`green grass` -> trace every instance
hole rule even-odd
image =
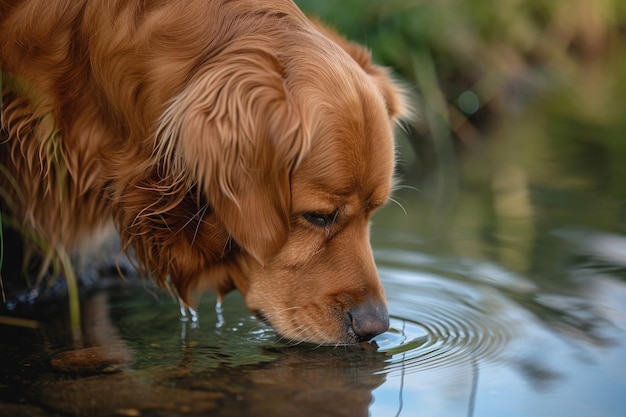
[[[349,38],[371,48],[375,61],[392,68],[410,89],[418,116],[408,137],[398,139],[406,155],[400,155],[402,174],[407,177],[418,177],[418,189],[431,189],[436,195],[453,188],[454,171],[461,172],[464,155],[484,151],[486,143],[494,142],[494,133],[506,125],[519,124],[531,134],[536,127],[524,125],[527,119],[536,124],[543,124],[553,135],[547,139],[556,159],[570,148],[572,142],[589,141],[609,155],[607,169],[624,179],[626,171],[622,156],[626,154],[626,142],[623,137],[626,115],[626,2],[619,0],[590,1],[586,0],[557,1],[551,0],[391,0],[383,2],[376,0],[295,0],[307,14],[315,16]],[[478,107],[467,112],[459,100],[468,96],[477,99]],[[616,195],[626,192],[626,181],[614,185]]]
[[[41,269],[35,281],[34,286],[40,286],[43,276],[48,273],[50,265],[59,265],[52,268],[54,275],[62,273],[65,278],[68,290],[68,299],[70,315],[70,326],[75,339],[79,339],[81,330],[80,319],[80,297],[78,289],[78,280],[69,255],[63,247],[52,248],[50,243],[26,231],[22,231],[24,238],[29,239],[39,248],[44,257]],[[44,150],[51,157],[47,158],[48,164],[45,168],[47,173],[54,171],[57,177],[60,198],[64,199],[65,183],[67,171],[60,153],[59,135],[56,129],[52,128]],[[5,167],[0,165],[0,174],[5,176],[17,193],[19,199],[21,194],[18,184]],[[3,221],[2,213],[0,211],[0,270],[4,262],[4,237],[2,229]],[[7,324],[30,326],[32,324],[17,320],[9,320],[5,317],[0,317]],[[2,301],[6,303],[6,296],[3,283],[3,278],[0,273],[0,288],[2,295]],[[3,92],[3,72],[0,68],[0,93]],[[0,94],[0,117],[3,117],[3,104],[2,95]],[[49,114],[42,121],[54,126]],[[29,274],[24,272],[25,285],[33,286],[28,282]],[[6,202],[10,207],[13,203],[0,191]]]

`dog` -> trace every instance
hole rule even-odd
[[[202,291],[215,290],[220,298],[235,289],[241,292],[250,311],[287,340],[324,344],[356,344],[388,330],[389,318],[369,239],[370,215],[388,200],[394,184],[394,126],[407,112],[403,91],[386,69],[373,63],[367,50],[346,40],[319,22],[311,21],[289,0],[0,0],[0,63],[2,79],[2,134],[0,148],[1,214],[53,254],[78,252],[101,230],[114,224],[125,252],[131,254],[140,271],[163,283],[170,282],[184,302],[193,306]]]

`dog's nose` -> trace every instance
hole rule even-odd
[[[369,340],[375,336],[387,331],[389,327],[389,318],[386,306],[380,302],[366,301],[356,306],[349,311],[350,323],[354,332],[357,336],[360,342]]]

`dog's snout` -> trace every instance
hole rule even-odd
[[[376,336],[388,330],[389,326],[389,316],[386,306],[380,302],[366,301],[352,308],[349,312],[350,324],[359,341],[367,341]]]

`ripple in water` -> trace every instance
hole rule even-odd
[[[504,311],[493,292],[463,283],[447,276],[431,275],[400,268],[388,268],[380,271],[386,291],[390,315],[390,330],[374,338],[379,351],[388,355],[385,373],[416,372],[430,369],[462,365],[484,359],[496,358],[512,338]],[[125,338],[138,349],[149,345],[151,356],[144,366],[153,366],[156,357],[168,361],[179,353],[175,346],[182,344],[204,353],[206,367],[219,363],[227,363],[233,365],[271,361],[277,358],[272,351],[292,344],[277,339],[274,331],[247,314],[245,304],[240,296],[232,296],[222,318],[213,308],[215,300],[209,299],[201,305],[199,329],[178,336],[174,332],[164,339],[163,329],[175,329],[180,319],[170,304],[164,304],[158,310],[154,310],[154,300],[141,293],[132,295],[131,301],[115,303],[126,306],[123,314],[115,314],[117,324]],[[310,345],[301,348],[308,351]],[[215,330],[207,332],[213,325]]]
[[[379,347],[379,351],[389,354],[390,358],[386,373],[413,372],[449,366],[457,366],[485,359],[497,357],[512,338],[504,318],[494,302],[488,295],[443,278],[423,276],[403,271],[385,271],[384,278],[390,313],[390,330],[374,339]]]

